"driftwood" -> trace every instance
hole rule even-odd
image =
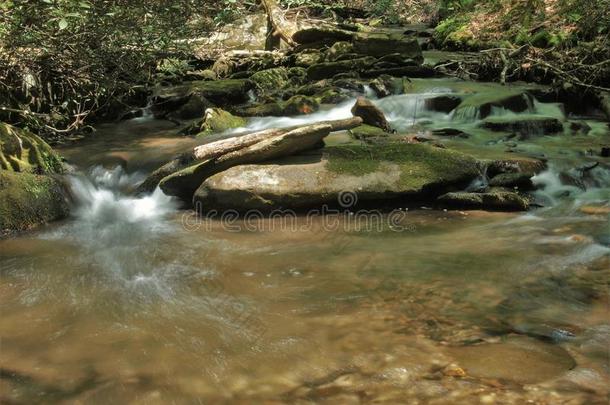
[[[280,39],[282,40],[292,47],[296,46],[296,44],[292,38],[292,31],[286,26],[288,25],[285,19],[284,12],[278,4],[276,0],[261,0],[261,3],[264,8],[267,15],[268,26],[268,30],[266,44],[266,50],[269,51],[279,48],[280,43]]]
[[[158,184],[167,194],[189,200],[192,194],[205,178],[239,164],[254,163],[289,155],[317,147],[329,133],[354,128],[362,124],[362,119],[358,117],[353,117],[348,119],[320,122],[316,124],[279,129],[269,129],[249,134],[221,140],[198,146],[192,150],[178,156],[152,173],[138,189],[142,192],[152,191]]]
[[[215,158],[208,159],[172,174],[162,179],[159,186],[165,194],[175,196],[187,201],[191,199],[198,187],[209,177],[237,165],[258,163],[263,161],[290,155],[298,152],[315,148],[323,138],[330,134],[332,126],[323,124],[315,124],[298,128],[280,135],[270,137],[244,148],[233,151]]]
[[[211,160],[232,152],[249,147],[266,139],[277,137],[300,128],[305,128],[311,126],[297,126],[280,129],[269,129],[256,132],[249,134],[216,141],[195,147],[194,149],[181,154],[159,168],[152,173],[138,188],[138,192],[144,193],[153,191],[160,183],[164,178],[203,161]],[[316,125],[328,125],[331,132],[351,129],[361,125],[362,121],[359,117],[353,117],[348,119],[320,122]]]

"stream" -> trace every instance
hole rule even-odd
[[[607,403],[610,383],[610,231],[608,220],[610,201],[610,168],[606,159],[587,153],[610,139],[608,124],[592,116],[569,114],[560,105],[532,100],[526,112],[516,113],[496,107],[491,117],[544,115],[589,125],[589,134],[538,135],[535,127],[519,141],[481,127],[477,110],[443,113],[427,109],[425,100],[433,95],[469,92],[474,95],[505,91],[499,85],[438,79],[414,80],[415,93],[375,100],[395,129],[425,134],[450,124],[471,134],[467,139],[437,137],[446,146],[489,159],[511,156],[544,157],[548,168],[534,177],[538,207],[525,213],[410,209],[401,216],[402,232],[385,227],[370,231],[338,215],[338,225],[329,230],[324,217],[296,217],[290,227],[278,217],[247,222],[233,218],[199,220],[160,191],[137,197],[132,192],[148,173],[184,148],[203,141],[176,135],[175,124],[146,117],[102,126],[93,137],[57,150],[77,169],[69,178],[76,205],[71,218],[0,242],[0,370],[0,402],[7,398],[26,403],[57,401],[75,403],[234,403],[316,402],[343,403],[377,402],[398,403]],[[354,99],[307,116],[257,118],[226,136],[268,128],[350,117]],[[346,134],[332,134],[327,144],[350,142]]]

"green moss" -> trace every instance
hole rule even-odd
[[[284,68],[274,68],[272,69],[263,70],[253,74],[250,78],[251,81],[255,83],[256,87],[263,92],[270,92],[282,89],[290,83],[288,70]]]
[[[206,110],[203,123],[201,127],[201,132],[196,136],[203,136],[226,131],[230,129],[239,128],[245,126],[247,123],[246,119],[233,115],[228,112],[218,108],[211,108]]]
[[[0,123],[0,168],[7,170],[19,172],[30,172],[51,174],[63,172],[63,166],[60,159],[46,142],[36,135],[26,130],[14,127],[8,124]]]
[[[351,137],[358,140],[363,140],[368,138],[383,137],[387,137],[389,133],[387,133],[380,128],[364,124],[352,129],[348,131]]]
[[[283,104],[283,113],[286,115],[301,115],[313,113],[319,109],[319,102],[315,98],[299,95],[292,97]]]
[[[360,176],[375,172],[380,169],[382,164],[395,164],[400,166],[400,185],[405,189],[418,190],[425,186],[433,183],[440,184],[454,182],[462,180],[467,181],[477,176],[479,172],[476,159],[458,152],[421,144],[389,143],[371,146],[358,145],[327,147],[324,154],[328,160],[328,169],[333,173]]]
[[[26,230],[38,224],[65,217],[68,213],[68,206],[64,194],[64,190],[60,182],[53,177],[23,173],[18,173],[6,171],[0,171],[0,232]]]

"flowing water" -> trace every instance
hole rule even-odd
[[[576,116],[592,126],[590,135],[539,136],[513,146],[509,155],[545,156],[550,168],[534,178],[541,208],[520,214],[419,210],[402,211],[399,228],[382,225],[367,228],[347,215],[260,219],[246,222],[232,217],[204,221],[159,191],[135,198],[131,192],[147,173],[176,152],[198,141],[175,136],[175,127],[163,121],[137,120],[105,126],[91,139],[60,150],[78,169],[70,178],[76,206],[70,219],[0,242],[0,401],[10,403],[66,402],[71,403],[273,403],[278,402],[381,403],[608,403],[610,323],[609,315],[610,241],[608,219],[610,177],[607,162],[581,151],[609,140],[606,124]],[[477,128],[477,113],[439,113],[426,110],[424,99],[440,93],[500,91],[501,86],[443,81],[421,81],[415,94],[376,100],[396,128],[425,132],[452,123],[470,131],[471,138],[443,140],[450,146],[489,157],[508,156],[502,135]],[[352,101],[306,117],[253,119],[243,131],[349,117]],[[552,106],[535,102],[525,114],[558,113]],[[344,142],[341,134],[328,142]],[[499,117],[510,112],[494,111]]]

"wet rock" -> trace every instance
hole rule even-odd
[[[380,77],[370,82],[369,85],[378,98],[383,98],[392,95],[393,91],[390,83],[382,78]]]
[[[506,160],[496,160],[487,163],[487,174],[490,179],[500,174],[505,173],[523,173],[528,175],[531,177],[541,172],[546,169],[546,164],[544,161],[533,159],[510,159]]]
[[[573,135],[586,135],[590,132],[591,128],[586,122],[582,121],[573,121],[575,122],[570,122],[569,127],[570,130]]]
[[[511,211],[523,211],[529,209],[529,201],[525,198],[516,193],[508,191],[494,191],[484,193],[462,192],[450,192],[439,197],[437,201],[440,205],[452,208],[463,209],[477,209],[488,210]]]
[[[380,128],[387,132],[391,132],[391,128],[384,115],[382,111],[370,101],[363,97],[359,97],[356,102],[351,111],[354,116],[361,117],[365,124]]]
[[[227,80],[189,82],[181,85],[157,88],[154,92],[153,97],[153,114],[157,110],[167,113],[176,110],[185,104],[190,100],[191,95],[197,95],[219,106],[232,105],[236,103],[244,102],[248,100],[248,91],[253,89],[254,84],[250,80],[244,79],[225,79]]]
[[[579,211],[585,214],[590,215],[610,215],[610,207],[606,206],[583,206],[579,208]]]
[[[386,75],[397,76],[399,77],[404,76],[412,78],[430,78],[439,76],[435,70],[428,66],[422,65],[415,65],[411,66],[392,67],[380,68],[374,68],[366,70],[362,73],[364,77],[376,77],[382,75]]]
[[[205,111],[203,122],[200,128],[200,132],[196,136],[205,136],[214,133],[218,133],[226,131],[230,129],[239,128],[245,126],[247,122],[244,118],[233,115],[230,113],[219,108],[210,108]]]
[[[26,230],[38,225],[66,217],[70,213],[65,185],[59,180],[50,176],[33,174],[25,172],[16,172],[5,170],[0,170],[0,233]]]
[[[381,33],[357,33],[353,40],[354,51],[357,53],[377,57],[382,57],[389,54],[397,53],[404,57],[418,61],[419,63],[423,62],[423,58],[419,44],[417,39],[407,36]]]
[[[166,114],[159,114],[158,106],[155,107],[155,116],[165,116],[170,119],[183,120],[201,117],[202,113],[208,108],[214,107],[214,104],[212,103],[199,93],[192,93],[184,104],[172,111]]]
[[[488,379],[496,379],[512,381],[523,384],[530,384],[543,382],[560,376],[575,367],[576,363],[567,351],[558,346],[541,342],[534,339],[522,337],[511,337],[499,343],[484,344],[471,346],[449,348],[448,353],[457,360],[459,365],[463,368],[469,376]]]
[[[46,142],[36,135],[29,131],[15,127],[5,123],[0,123],[0,169],[8,171],[41,174],[54,174],[63,172],[63,167],[59,157]]]
[[[293,40],[299,44],[317,44],[330,46],[337,42],[344,41],[351,41],[354,35],[354,32],[332,27],[318,27],[314,28],[309,28],[298,31],[293,35]]]
[[[513,132],[517,132],[521,134],[525,137],[532,135],[542,135],[558,133],[563,131],[563,124],[558,119],[553,117],[533,116],[522,116],[509,117],[505,116],[493,117],[489,117],[484,120],[481,125],[485,128],[495,131]]]
[[[439,136],[449,137],[453,137],[468,138],[469,136],[470,135],[458,129],[452,128],[443,128],[439,129],[433,129],[432,134]]]
[[[460,153],[421,144],[406,144],[400,143],[368,147],[357,145],[326,148],[317,153],[290,157],[257,165],[237,166],[208,178],[195,193],[194,202],[200,203],[200,207],[229,208],[241,210],[253,209],[300,208],[318,206],[324,204],[336,204],[339,194],[347,190],[354,190],[359,201],[378,201],[383,204],[392,199],[403,201],[429,199],[449,188],[467,184],[478,175],[476,160]]]
[[[461,102],[461,98],[456,96],[446,95],[441,95],[425,99],[425,104],[426,108],[433,111],[437,111],[441,112],[448,113],[455,109]]]
[[[283,104],[283,115],[288,115],[290,116],[311,114],[319,109],[319,102],[315,98],[304,96],[298,95],[292,97]]]
[[[605,146],[607,147],[602,147],[600,152],[600,156],[603,157],[610,157],[610,146]]]
[[[503,108],[512,112],[519,113],[527,111],[531,103],[531,98],[528,94],[519,92],[497,93],[482,93],[465,98],[461,103],[456,111],[458,116],[460,116],[460,112],[465,112],[468,110],[476,110],[480,119],[488,117],[491,113],[493,108]],[[467,112],[465,115],[469,115]]]
[[[370,68],[375,63],[376,59],[367,57],[357,59],[320,63],[310,66],[307,70],[307,78],[311,81],[319,80],[333,77],[340,73],[349,72],[363,72]]]
[[[497,175],[490,179],[489,184],[490,186],[494,187],[517,188],[521,190],[530,190],[534,188],[531,178],[532,176],[528,173],[503,173]]]

